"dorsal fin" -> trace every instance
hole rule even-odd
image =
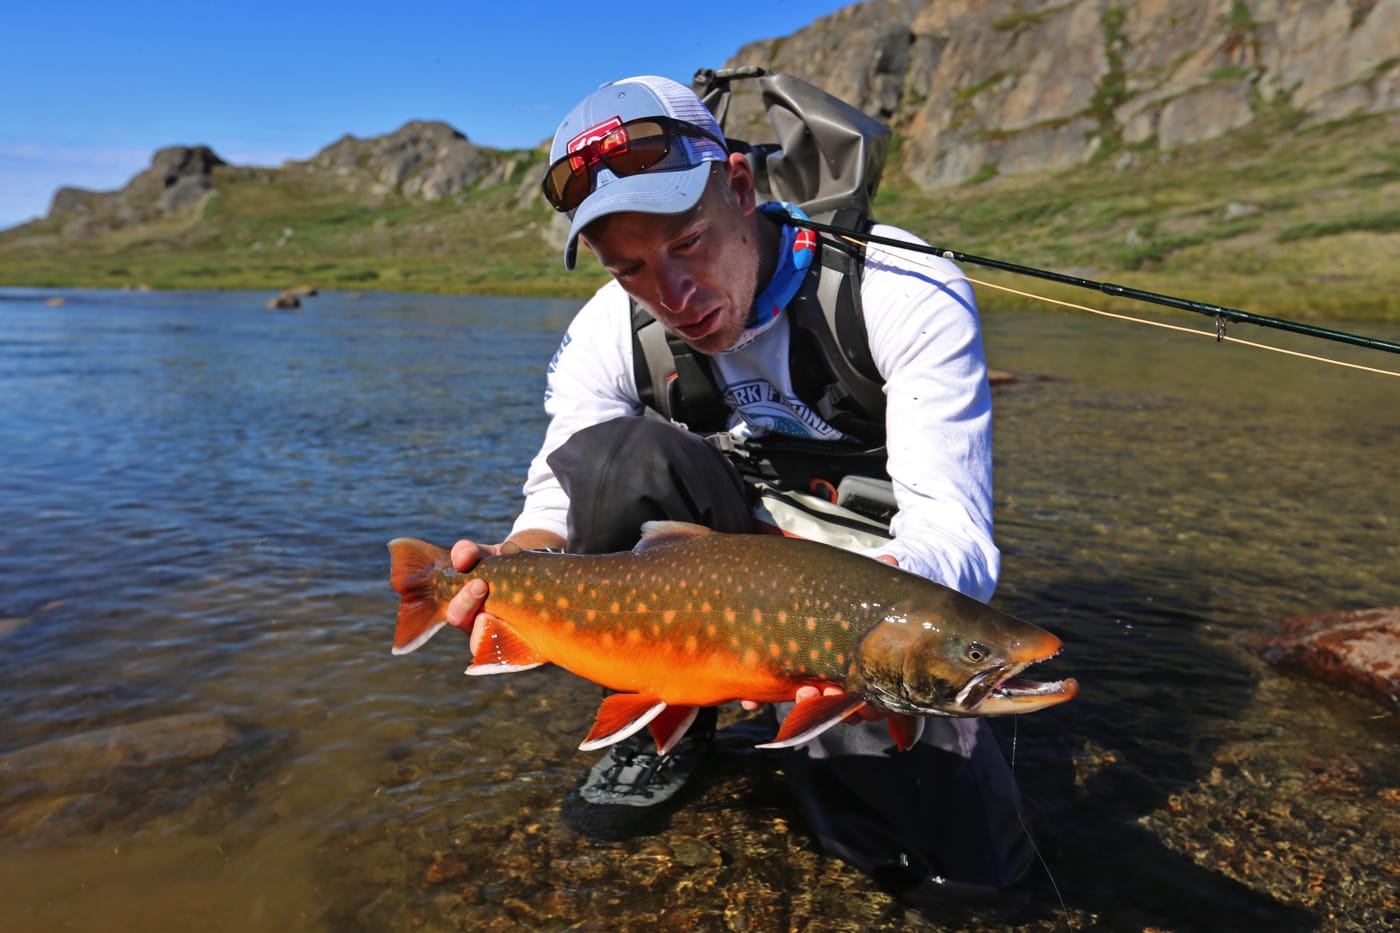
[[[698,524],[676,521],[652,521],[642,524],[642,537],[634,549],[637,553],[662,544],[671,543],[715,533],[712,529]]]

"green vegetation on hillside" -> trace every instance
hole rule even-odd
[[[1091,164],[1057,175],[994,175],[983,182],[923,197],[890,185],[877,198],[878,217],[919,233],[933,243],[966,252],[1277,316],[1400,320],[1400,150],[1400,116],[1361,118],[1300,129],[1284,114],[1221,139],[1168,155],[1149,148],[1121,157],[1127,167]],[[970,264],[964,270],[971,276],[1044,293],[1052,287],[1026,278],[985,272]],[[1083,302],[1087,293],[1067,288],[1054,294]],[[982,299],[1015,304],[1020,300],[989,296]],[[1093,303],[1102,305],[1107,299],[1090,294]]]
[[[1284,111],[1227,137],[1167,155],[1147,145],[1063,173],[1035,175],[980,174],[973,184],[928,193],[902,183],[897,144],[877,204],[877,215],[948,248],[1273,315],[1298,318],[1400,319],[1400,197],[1400,117],[1394,114],[1302,128]],[[585,261],[570,275],[547,234],[554,217],[532,186],[543,166],[539,155],[507,182],[436,202],[359,195],[303,167],[215,170],[216,193],[198,216],[69,240],[51,219],[0,233],[0,284],[31,286],[279,289],[301,284],[324,288],[527,294],[587,294],[604,279],[596,264]],[[966,267],[968,275],[1047,292],[1046,284]],[[983,302],[1017,303],[989,293]]]

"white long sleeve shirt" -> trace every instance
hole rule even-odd
[[[970,285],[953,262],[873,244],[867,248],[860,294],[873,360],[885,383],[888,465],[898,510],[891,523],[892,542],[869,553],[890,554],[906,569],[984,601],[991,599],[1001,566],[992,531],[991,402],[975,301]],[[524,487],[525,504],[512,530],[545,529],[566,536],[567,496],[546,463],[547,456],[581,428],[644,411],[633,377],[631,310],[627,295],[615,281],[601,288],[577,313],[548,369],[545,409],[551,420],[541,449],[532,462]],[[841,437],[794,395],[788,365],[789,327],[773,326],[744,348],[710,357],[719,388],[732,408],[731,432],[741,436],[772,431],[828,439]],[[916,237],[896,228],[876,225],[873,234],[918,242]]]

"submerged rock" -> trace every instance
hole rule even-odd
[[[1340,611],[1281,619],[1251,640],[1249,646],[1267,662],[1278,667],[1331,683],[1376,700],[1395,710],[1400,710],[1400,605],[1395,607]]]
[[[239,731],[220,715],[203,713],[173,715],[86,732],[23,747],[0,756],[0,831],[11,838],[60,837],[79,832],[89,832],[118,819],[146,810],[148,815],[176,810],[196,794],[203,768],[223,754],[237,749],[241,739]]]

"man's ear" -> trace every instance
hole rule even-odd
[[[735,197],[735,202],[745,216],[752,213],[757,207],[756,184],[752,168],[746,155],[742,153],[731,153],[728,157],[726,165],[726,180]]]

